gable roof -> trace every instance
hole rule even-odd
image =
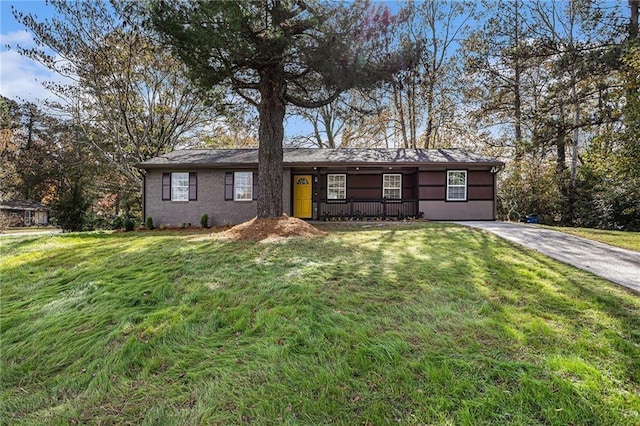
[[[28,200],[12,200],[10,201],[0,201],[0,210],[18,210],[41,211],[47,211],[50,209],[42,203]]]
[[[356,165],[414,165],[437,164],[472,165],[481,164],[501,167],[504,163],[494,158],[483,156],[461,149],[390,149],[380,148],[368,149],[364,148],[358,149],[346,148],[342,149],[310,148],[284,148],[283,166],[317,166],[343,164]],[[192,150],[179,150],[152,158],[136,165],[141,169],[162,168],[169,166],[189,167],[193,166],[202,167],[254,166],[258,164],[258,149],[194,149]]]

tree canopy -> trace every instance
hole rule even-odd
[[[45,66],[55,73],[68,77],[70,84],[49,84],[48,88],[61,99],[50,106],[72,119],[85,136],[86,142],[107,162],[134,185],[141,187],[142,177],[134,164],[182,146],[192,145],[204,138],[198,131],[211,126],[219,116],[214,100],[220,100],[220,95],[209,91],[206,97],[196,91],[184,75],[184,66],[167,52],[146,28],[142,11],[134,2],[50,0],[50,4],[56,12],[50,20],[40,20],[35,15],[13,10],[15,18],[34,34],[37,47],[28,49],[17,46],[19,52]]]
[[[154,26],[188,67],[191,79],[205,91],[220,84],[228,87],[257,108],[259,117],[259,171],[258,218],[279,216],[283,213],[282,192],[282,163],[285,113],[287,104],[305,108],[316,108],[329,104],[348,88],[370,87],[390,78],[401,69],[411,66],[415,56],[409,45],[391,52],[379,48],[394,18],[386,7],[370,7],[367,3],[334,4],[297,0],[264,0],[247,2],[227,1],[152,2],[152,18]]]
[[[330,2],[319,0],[192,1],[90,1],[50,0],[55,15],[48,22],[15,10],[14,15],[33,35],[38,48],[16,50],[73,80],[70,85],[48,85],[63,100],[57,105],[64,113],[62,121],[47,117],[51,110],[40,105],[3,99],[0,141],[0,185],[9,193],[37,198],[48,195],[51,180],[62,168],[49,167],[62,139],[70,141],[65,159],[82,158],[86,168],[99,167],[112,173],[93,193],[98,199],[140,199],[140,176],[135,163],[179,147],[243,147],[259,145],[259,217],[282,215],[282,146],[355,147],[462,147],[504,159],[508,166],[499,174],[498,211],[500,217],[513,219],[536,212],[544,223],[640,230],[640,143],[638,9],[640,1],[598,2],[591,0],[510,0],[405,2],[397,6],[374,2]],[[312,124],[306,128],[294,124],[285,139],[283,121],[295,115]],[[229,108],[234,108],[234,123],[230,123]],[[236,109],[255,114],[235,114]]]

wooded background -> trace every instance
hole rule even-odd
[[[464,148],[503,159],[507,165],[500,174],[499,213],[501,219],[517,220],[528,214],[537,214],[543,223],[640,231],[640,45],[638,39],[638,1],[541,0],[447,1],[336,4],[269,0],[248,3],[240,13],[256,12],[246,26],[255,29],[264,23],[264,32],[230,29],[237,53],[251,44],[251,37],[280,42],[284,59],[320,57],[333,58],[331,68],[314,63],[317,79],[296,86],[296,79],[286,81],[283,98],[299,102],[286,102],[285,118],[289,123],[281,145],[305,147]],[[50,1],[57,14],[47,22],[14,9],[14,17],[33,33],[38,48],[10,47],[71,79],[69,84],[48,84],[59,101],[34,103],[0,97],[0,198],[38,200],[54,206],[54,215],[63,227],[74,230],[120,226],[124,217],[140,217],[141,176],[136,163],[180,147],[257,147],[262,141],[256,107],[266,95],[252,95],[249,81],[261,73],[250,47],[242,87],[238,74],[212,79],[194,75],[194,67],[167,37],[167,30],[160,25],[158,7],[147,9],[137,2],[70,2]],[[302,34],[330,36],[340,30],[344,48],[339,52],[303,41]],[[284,73],[309,71],[282,61]]]

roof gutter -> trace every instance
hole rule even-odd
[[[481,166],[492,166],[492,173],[496,173],[504,168],[504,163],[499,161],[494,161],[490,162],[417,162],[413,163],[407,162],[386,162],[382,163],[366,162],[298,162],[289,162],[283,163],[283,167],[382,167],[409,167],[432,166],[462,166],[466,167]],[[230,163],[168,163],[161,164],[147,164],[137,163],[136,167],[144,170],[153,169],[180,168],[190,169],[205,168],[217,169],[226,168],[250,168],[258,167],[258,163],[240,163],[236,162]]]

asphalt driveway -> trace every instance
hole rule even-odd
[[[611,246],[601,243],[571,235],[538,227],[534,225],[502,222],[465,221],[454,223],[485,230],[505,239],[537,251],[557,260],[597,275],[617,284],[630,288],[640,293],[640,253]]]

